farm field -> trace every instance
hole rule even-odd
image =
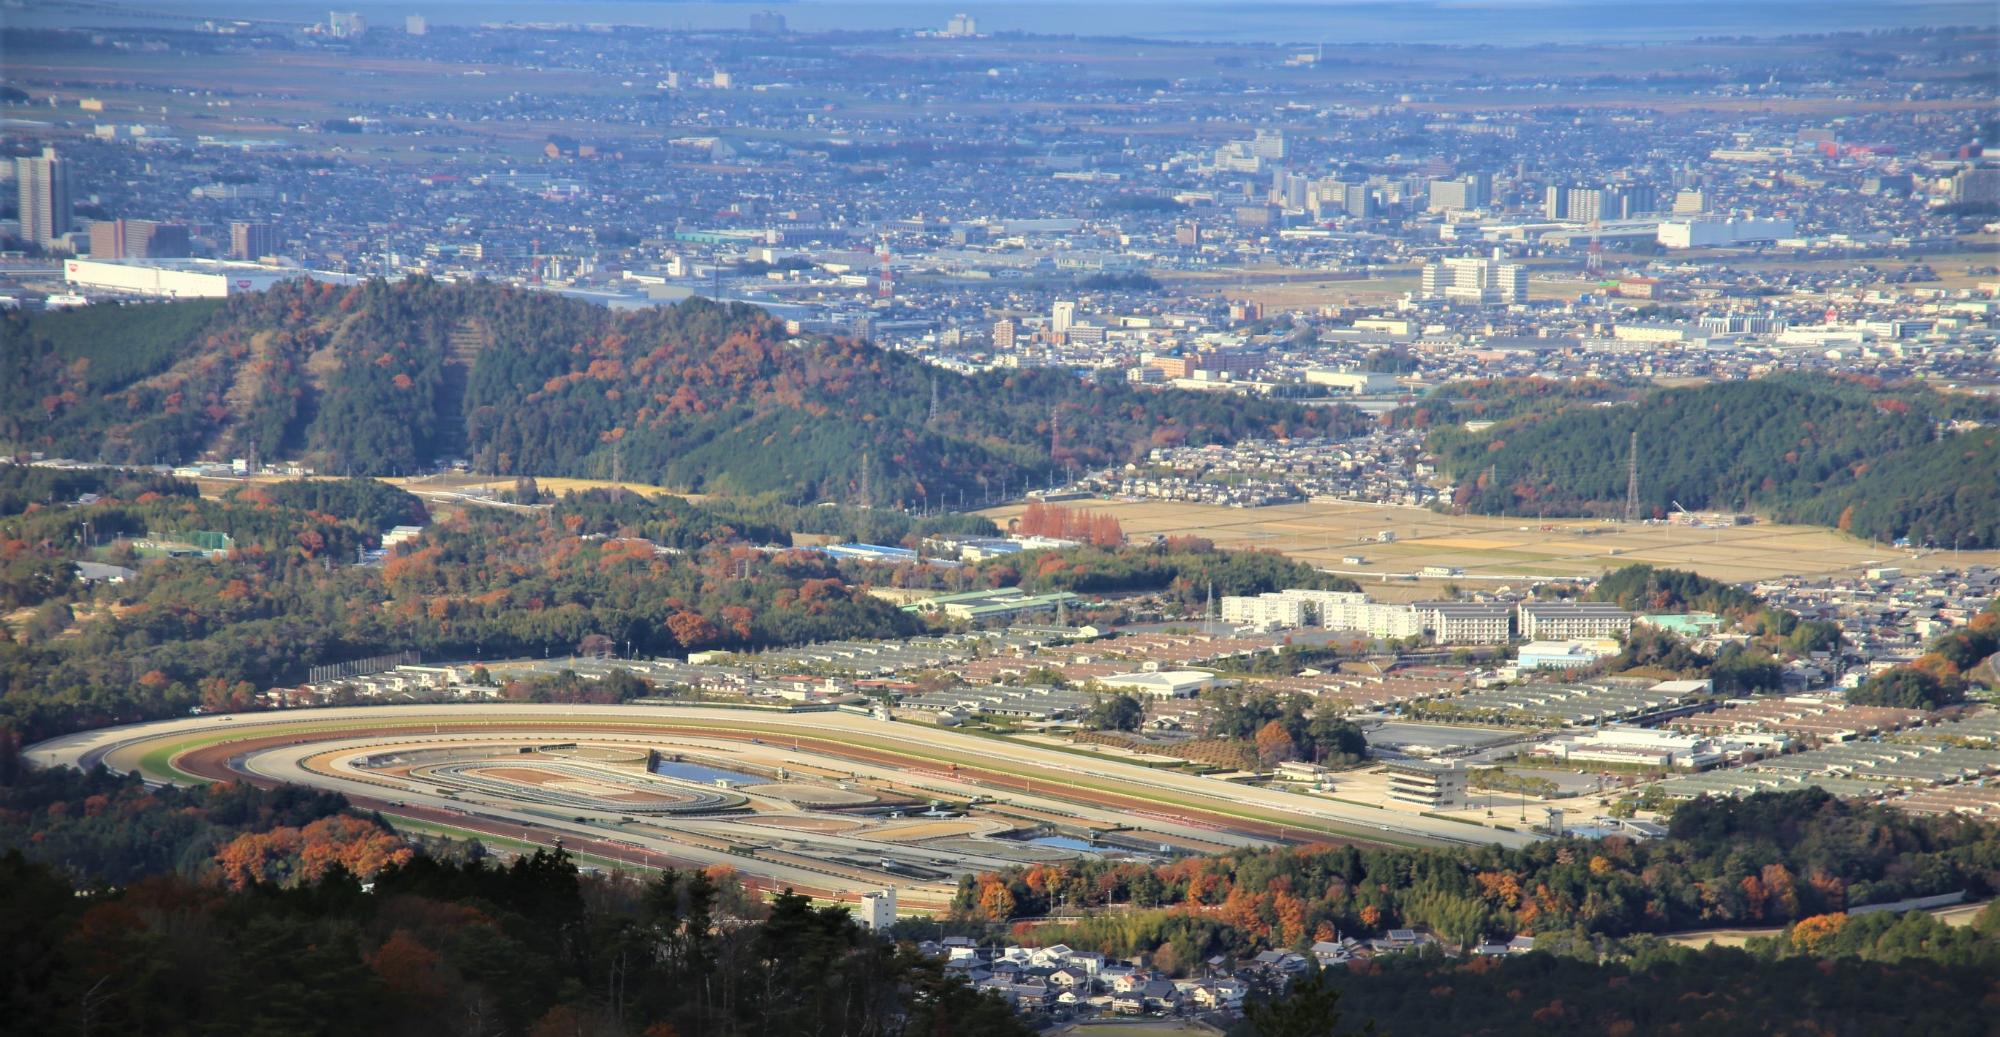
[[[1415,508],[1358,503],[1305,503],[1250,509],[1167,501],[1127,501],[1097,499],[1069,503],[1116,516],[1129,539],[1142,542],[1154,536],[1201,536],[1224,548],[1272,550],[1356,578],[1374,594],[1378,583],[1410,585],[1408,578],[1433,565],[1464,570],[1452,579],[1482,581],[1590,577],[1634,563],[1691,570],[1713,578],[1737,582],[1788,576],[1815,576],[1857,572],[1876,565],[1910,565],[1919,557],[1912,551],[1868,542],[1822,527],[1760,523],[1737,527],[1705,528],[1663,524],[1631,525],[1599,520],[1450,516]],[[2000,551],[1927,554],[1928,563],[2000,564]],[[1011,505],[982,512],[1003,527],[1025,507]],[[1393,543],[1376,540],[1383,531],[1394,534]],[[1365,559],[1360,565],[1342,561],[1351,555]]]

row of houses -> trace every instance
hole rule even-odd
[[[1280,989],[1312,969],[1343,967],[1379,956],[1443,946],[1435,934],[1419,929],[1394,929],[1372,940],[1338,936],[1315,942],[1307,950],[1273,949],[1239,961],[1219,955],[1203,963],[1195,977],[1174,978],[1147,966],[1142,960],[1117,960],[1064,945],[984,947],[968,936],[918,943],[919,952],[943,960],[946,972],[963,978],[977,989],[997,994],[1025,1013],[1065,1008],[1130,1016],[1238,1009],[1253,989]],[[1483,956],[1525,953],[1533,947],[1532,937],[1520,936],[1511,941],[1482,943],[1473,953]]]

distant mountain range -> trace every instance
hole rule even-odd
[[[1155,446],[1233,442],[1239,438],[1355,429],[1368,420],[1348,408],[1310,408],[1238,395],[1145,390],[1052,368],[961,376],[858,341],[787,337],[781,324],[756,308],[696,301],[626,314],[540,292],[414,279],[347,287],[299,280],[228,300],[103,307],[7,318],[0,367],[0,446],[119,463],[183,462],[203,457],[303,458],[324,473],[395,474],[462,457],[482,474],[621,477],[704,492],[777,493],[793,501],[836,500],[870,504],[969,503],[1046,483],[1063,469],[1125,462]]]

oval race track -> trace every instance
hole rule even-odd
[[[446,705],[337,708],[195,717],[76,733],[27,747],[33,765],[105,766],[167,783],[235,779],[267,784],[293,782],[343,793],[363,809],[508,845],[561,843],[584,856],[627,867],[728,865],[758,889],[790,886],[822,897],[847,899],[892,883],[907,906],[928,910],[948,903],[959,873],[1071,855],[1019,839],[1039,831],[1077,832],[1127,851],[1215,851],[1285,842],[1350,842],[1399,845],[1526,844],[1533,836],[1257,787],[997,738],[840,712],[791,713],[695,706]],[[932,802],[964,803],[987,799],[966,818],[925,812]],[[699,761],[646,772],[647,752]],[[757,791],[764,782],[793,792],[782,798]]]

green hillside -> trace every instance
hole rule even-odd
[[[1453,503],[1472,511],[1491,514],[1618,516],[1624,512],[1632,434],[1638,432],[1639,510],[1646,517],[1666,516],[1677,502],[1688,509],[1762,510],[1784,520],[1830,525],[1883,541],[1907,536],[1916,541],[1977,547],[2000,545],[2000,455],[1991,426],[1955,434],[1943,430],[1948,418],[1992,419],[1978,401],[1949,398],[1920,387],[1889,389],[1821,376],[1783,375],[1758,380],[1654,391],[1630,403],[1578,402],[1552,409],[1536,409],[1475,434],[1460,427],[1437,428],[1427,440],[1443,471],[1457,483]]]
[[[539,292],[415,279],[347,287],[301,281],[218,303],[163,304],[6,318],[0,373],[0,446],[117,462],[179,462],[206,456],[299,457],[333,474],[395,474],[462,457],[481,473],[622,477],[706,492],[776,493],[795,501],[838,500],[879,504],[980,500],[1000,490],[1041,484],[1065,468],[1128,461],[1154,446],[1226,442],[1247,436],[1359,427],[1359,413],[1214,394],[1146,391],[1050,369],[960,376],[860,342],[788,338],[781,324],[755,308],[699,301],[625,314]]]

